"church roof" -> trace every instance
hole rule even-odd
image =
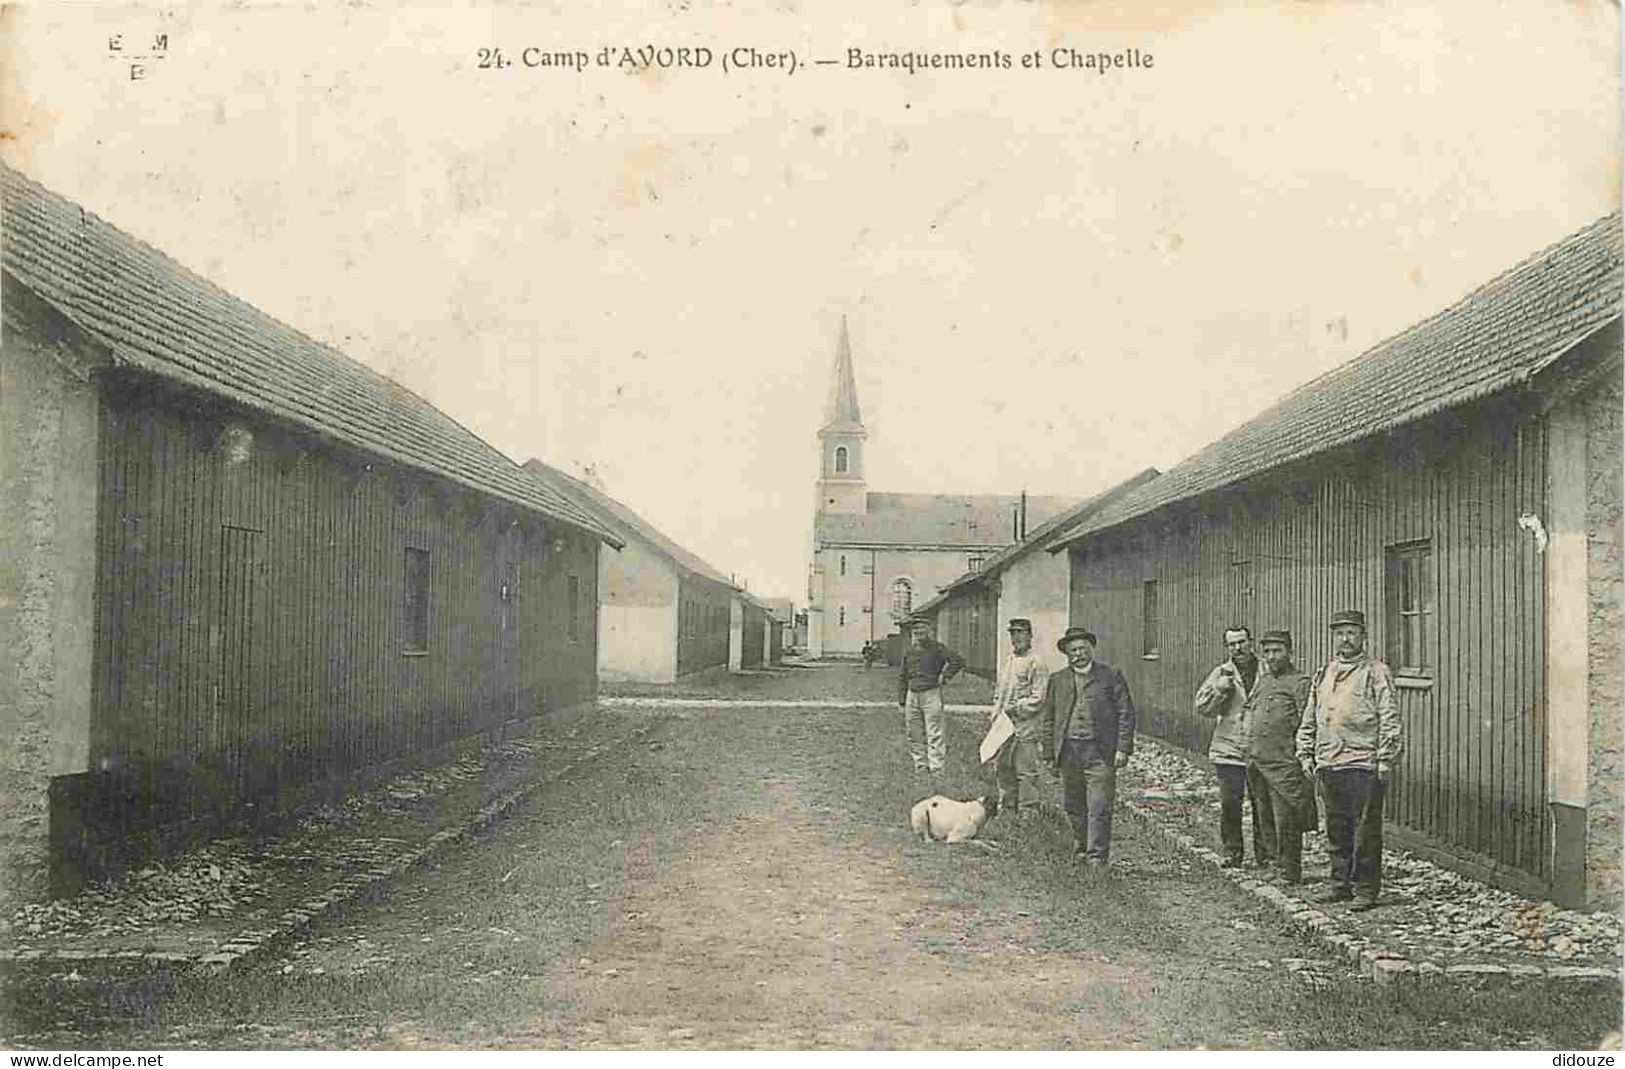
[[[862,431],[862,421],[857,396],[847,321],[843,315],[830,391],[826,404],[823,431],[837,430]]]
[[[939,546],[999,548],[1015,542],[1011,513],[1020,503],[1020,495],[947,495],[870,492],[867,496],[867,514],[837,514],[820,512],[816,515],[814,537],[819,543],[873,546]],[[1028,531],[1081,504],[1077,497],[1028,496]]]

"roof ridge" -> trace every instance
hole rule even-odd
[[[599,536],[612,535],[571,502],[524,479],[515,460],[410,387],[259,308],[146,241],[0,159],[7,201],[3,217],[13,239],[7,243],[8,270],[36,290],[64,315],[111,350],[121,363],[201,388],[402,465],[536,511]],[[61,279],[62,265],[37,250],[23,258],[30,233],[61,239],[72,230],[71,278]],[[322,409],[321,397],[342,398],[342,418]],[[149,318],[120,304],[134,295],[148,304]]]

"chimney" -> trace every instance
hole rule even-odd
[[[1028,514],[1027,501],[1027,494],[1024,489],[1020,494],[1019,517],[1019,530],[1018,541],[1024,540],[1027,534],[1027,518]]]

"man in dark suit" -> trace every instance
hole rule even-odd
[[[1116,770],[1126,764],[1134,744],[1136,714],[1126,680],[1116,668],[1094,659],[1096,636],[1082,627],[1070,627],[1057,644],[1069,665],[1050,676],[1040,712],[1042,756],[1063,778],[1063,804],[1074,828],[1075,854],[1085,856],[1090,867],[1104,867],[1109,856]]]

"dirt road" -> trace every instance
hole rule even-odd
[[[627,720],[668,717],[649,739],[542,790],[515,816],[283,953],[208,984],[190,979],[59,991],[53,1007],[14,1002],[34,1030],[69,1024],[52,1039],[141,1047],[630,1047],[781,1048],[1558,1046],[1565,1040],[1467,999],[1401,998],[1355,978],[1231,886],[1120,815],[1111,877],[1090,879],[1072,861],[1059,823],[1021,837],[990,827],[998,848],[927,846],[907,834],[906,811],[929,788],[909,774],[892,711],[736,708],[603,712]],[[974,720],[960,717],[951,736],[949,793],[978,794]]]

